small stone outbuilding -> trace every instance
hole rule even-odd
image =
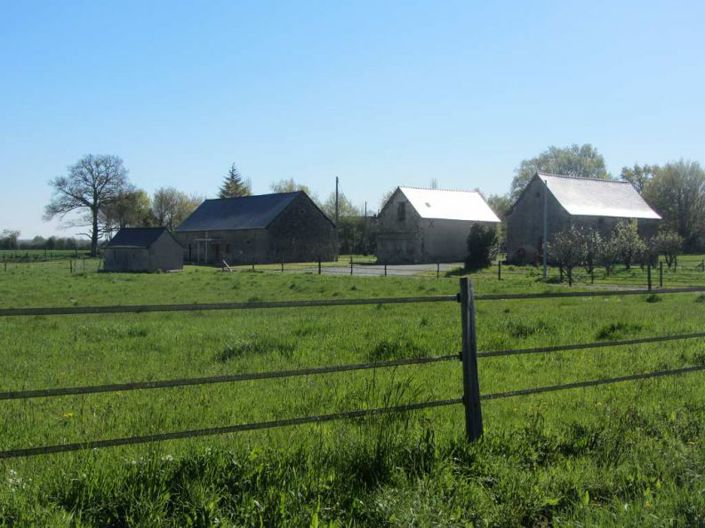
[[[507,214],[506,223],[506,238],[507,260],[514,263],[535,263],[543,252],[544,223],[549,241],[558,233],[573,225],[594,228],[603,235],[608,235],[620,220],[637,220],[640,233],[646,237],[655,234],[661,217],[649,206],[629,182],[575,177],[537,172]]]
[[[183,248],[166,227],[158,228],[123,228],[115,235],[105,247],[103,270],[107,272],[149,272],[182,270],[183,266]]]
[[[467,238],[474,223],[497,225],[500,221],[479,192],[398,187],[384,205],[377,218],[377,244],[376,253],[378,262],[388,264],[408,264],[462,262],[467,256]]]
[[[221,266],[224,261],[231,265],[268,263],[330,261],[337,259],[338,247],[336,226],[303,191],[285,193],[279,193],[232,198],[205,200],[175,231],[175,236],[183,246],[186,262]]]

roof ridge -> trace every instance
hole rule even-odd
[[[409,186],[399,186],[400,189],[412,189],[428,191],[456,192],[475,193],[480,193],[480,191],[476,189],[475,190],[455,189],[443,189],[423,187]]]
[[[257,194],[224,198],[207,198],[203,201],[222,201],[239,199],[250,198],[254,198],[268,196],[272,196],[291,195],[301,193],[305,191],[300,190],[295,191],[283,192],[276,193],[276,192],[271,193]]]
[[[160,230],[167,229],[167,227],[165,226],[142,226],[138,227],[123,227],[118,230]]]
[[[600,182],[609,183],[630,184],[630,182],[622,180],[618,180],[609,178],[605,178],[585,177],[574,175],[569,175],[552,173],[540,171],[536,171],[536,175],[543,176],[553,177],[566,179],[581,180],[595,181]]]

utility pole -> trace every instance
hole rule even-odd
[[[335,221],[336,225],[338,225],[339,219],[339,179],[336,175],[335,201]]]
[[[543,240],[542,244],[543,256],[543,279],[546,280],[547,278],[547,253],[548,221],[548,183],[544,179],[544,198],[543,225]]]

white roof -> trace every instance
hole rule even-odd
[[[538,177],[545,182],[551,193],[569,214],[575,216],[594,216],[647,219],[662,219],[659,215],[649,206],[629,182],[583,178],[549,174],[539,172]]]
[[[424,189],[408,187],[399,187],[400,191],[404,194],[413,207],[422,218],[429,219],[459,220],[466,221],[500,223],[499,219],[486,202],[484,198],[478,191],[459,191],[432,189]]]

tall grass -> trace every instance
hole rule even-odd
[[[328,424],[0,462],[0,526],[368,526],[657,525],[695,525],[704,522],[703,486],[705,390],[699,373],[687,376],[484,403],[486,435],[477,445],[465,443],[462,407]],[[254,311],[6,318],[0,321],[0,391],[250,372],[454,353],[460,346],[459,306],[450,303]],[[0,449],[259,421],[460,396],[462,383],[459,363],[447,363],[281,380],[0,403]],[[361,278],[257,273],[224,273],[191,267],[183,273],[154,275],[81,274],[21,268],[0,276],[0,306],[121,304],[359,297],[456,293],[456,279]],[[478,303],[479,347],[487,350],[600,340],[701,330],[703,305],[696,294],[660,296],[661,302],[648,302],[645,296]],[[481,390],[485,393],[702,363],[702,343],[692,341],[480,360]],[[478,284],[479,291],[542,291],[554,287],[523,280]]]

